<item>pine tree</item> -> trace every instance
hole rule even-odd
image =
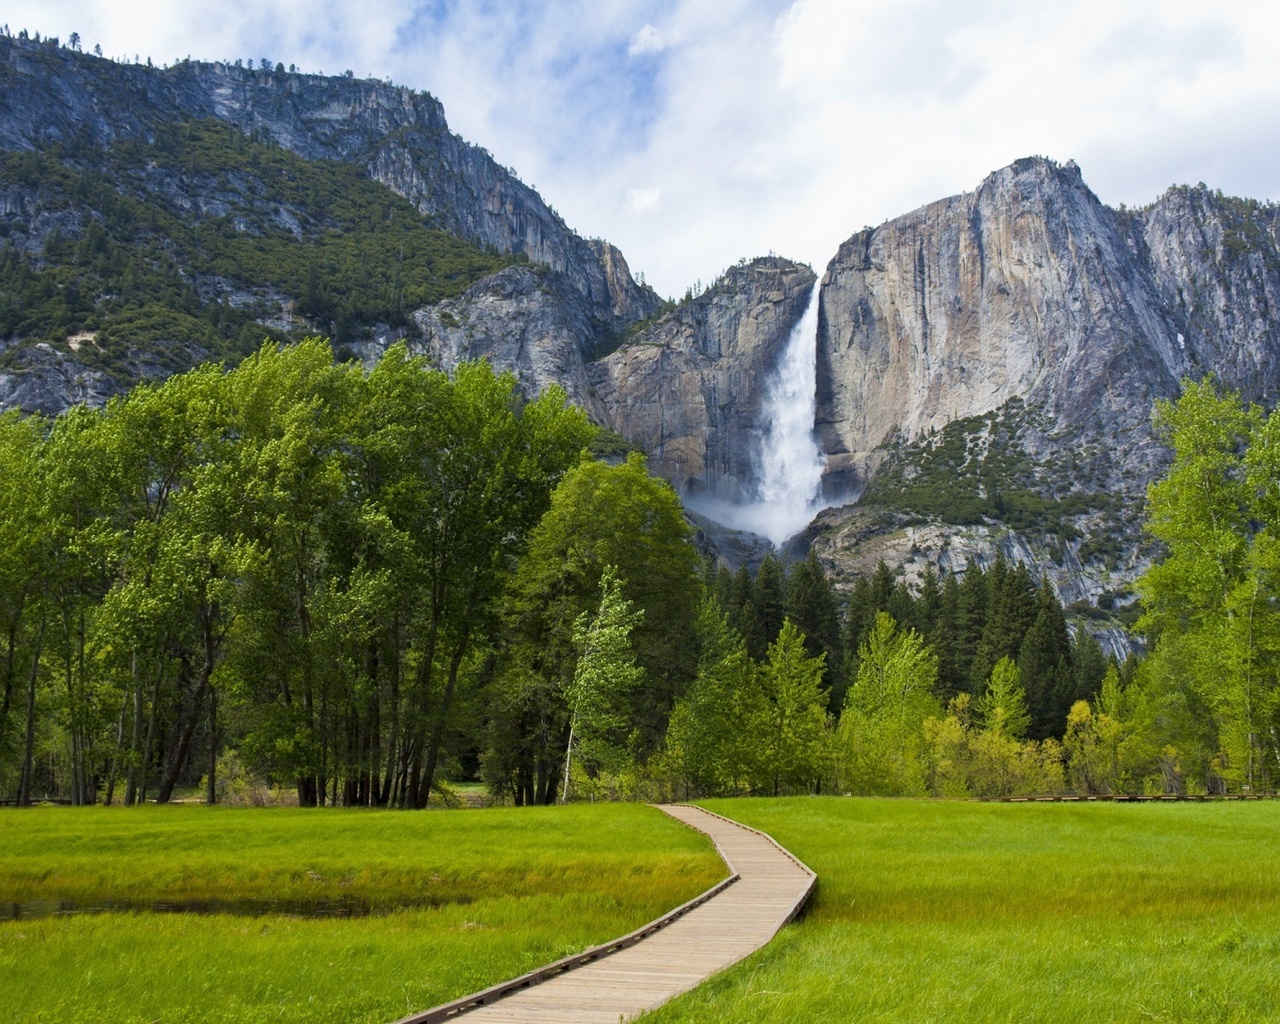
[[[938,658],[939,664],[936,694],[945,705],[958,693],[967,691],[967,673],[962,669],[960,661],[961,591],[959,583],[954,573],[947,573],[942,582],[938,610],[933,629],[927,637]]]
[[[976,693],[985,689],[985,682],[996,662],[1004,657],[1017,658],[1024,635],[1034,622],[1036,613],[1035,589],[1028,571],[1022,564],[1010,567],[1002,552],[998,553],[987,580],[988,598],[987,613],[981,638],[978,644],[970,670],[970,677]]]
[[[942,595],[938,573],[931,562],[927,567],[921,582],[920,591],[916,604],[913,626],[922,636],[929,637],[933,635],[941,609]]]
[[[971,682],[971,669],[986,622],[988,602],[988,591],[987,576],[981,566],[970,561],[967,565],[960,587],[960,594],[955,666],[960,680],[960,686],[967,692],[974,692]]]
[[[1019,739],[1025,735],[1031,721],[1018,667],[1014,661],[1007,657],[1002,657],[993,668],[986,691],[979,701],[977,707],[986,728],[1003,736]]]
[[[811,658],[806,655],[802,636],[790,619],[785,619],[776,641],[770,645],[765,664],[760,668],[768,698],[766,730],[762,737],[766,752],[766,771],[771,777],[773,795],[778,796],[784,789],[808,789],[819,780],[822,768],[827,719],[825,695],[821,692],[820,683],[823,672],[823,657]]]
[[[1026,692],[1031,721],[1029,735],[1034,739],[1061,738],[1065,728],[1067,712],[1076,699],[1073,673],[1071,667],[1071,643],[1063,609],[1050,584],[1045,579],[1036,597],[1037,614],[1034,623],[1024,636],[1018,652],[1018,662]]]
[[[796,564],[792,569],[787,581],[786,614],[804,635],[806,650],[810,657],[824,656],[824,689],[829,695],[833,687],[834,677],[838,675],[840,647],[840,630],[835,596],[830,583],[811,547],[805,560]]]
[[[782,564],[771,551],[761,563],[752,587],[752,598],[760,621],[761,635],[766,648],[775,641],[782,627],[785,615],[785,583]]]

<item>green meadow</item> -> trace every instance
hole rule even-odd
[[[1280,805],[1274,802],[1189,804],[1018,804],[823,798],[706,801],[707,807],[767,831],[820,874],[819,890],[805,917],[764,950],[645,1019],[657,1024],[684,1022],[1072,1022],[1251,1022],[1280,1020]]]
[[[0,1021],[126,1024],[133,1022],[384,1022],[473,991],[630,930],[701,892],[724,876],[724,868],[705,839],[644,805],[615,804],[427,813],[203,808],[44,808],[0,811],[0,903],[47,901],[142,904],[158,901],[284,902],[293,914],[90,913],[0,921]],[[363,905],[368,916],[307,918],[297,909]]]
[[[623,933],[710,886],[724,874],[707,843],[647,806],[610,805],[423,813],[209,809],[201,807],[48,809],[0,812],[0,902],[282,901],[293,908],[360,904],[370,914],[338,919],[297,915],[97,913],[0,921],[0,1022],[389,1021]],[[646,1018],[657,1024],[688,1022],[1226,1022],[1280,1021],[1280,803],[1018,804],[831,798],[707,800],[707,807],[766,830],[820,873],[820,885],[808,912],[765,950]]]

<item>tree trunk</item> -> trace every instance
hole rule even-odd
[[[209,751],[208,770],[206,790],[206,803],[211,806],[217,802],[216,785],[217,745],[217,691],[210,687],[209,696]]]
[[[109,763],[107,789],[104,801],[106,806],[112,805],[116,780],[118,763],[123,747],[125,723],[128,714],[129,696],[126,692],[123,700],[121,712],[118,724],[116,748]]]
[[[145,743],[138,768],[139,772],[139,781],[137,803],[145,803],[148,783],[147,773],[154,748],[155,734],[157,723],[161,687],[163,678],[163,670],[158,668],[153,689],[151,706],[149,712]]]
[[[439,753],[461,662],[464,656],[470,632],[464,634],[451,659],[445,690],[441,700],[428,748],[426,764],[419,792],[418,807],[427,807],[438,761]]]
[[[181,728],[175,754],[161,780],[157,794],[157,803],[167,803],[185,764],[193,736],[211,687],[211,676],[215,666],[218,641],[214,634],[213,621],[217,615],[217,607],[207,607],[201,610],[202,637],[204,650],[199,679],[193,699]]]
[[[30,806],[33,783],[34,765],[33,760],[36,693],[42,644],[45,627],[43,615],[36,636],[28,682],[26,714],[26,723],[23,765],[20,780],[18,799],[19,805]]]
[[[130,744],[130,754],[126,780],[125,806],[133,806],[136,801],[138,792],[137,779],[141,767],[139,747],[143,731],[143,711],[142,686],[137,667],[137,653],[135,648],[131,655],[131,675],[133,683],[133,696],[134,710]]]

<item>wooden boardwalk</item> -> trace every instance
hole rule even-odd
[[[764,834],[697,807],[673,804],[660,809],[710,836],[735,877],[710,892],[714,894],[664,925],[665,918],[628,938],[625,947],[612,952],[614,944],[554,966],[554,973],[543,981],[542,972],[404,1019],[396,1024],[433,1024],[465,1015],[465,1024],[613,1024],[666,1002],[767,944],[780,928],[800,911],[817,881],[814,873]]]

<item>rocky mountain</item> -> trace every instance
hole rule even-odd
[[[1252,401],[1273,405],[1280,382],[1280,282],[1279,211],[1273,206],[1224,196],[1203,186],[1173,188],[1146,209],[1109,209],[1086,187],[1078,167],[1034,157],[992,173],[974,192],[942,200],[852,237],[841,246],[822,279],[818,340],[817,431],[829,456],[827,485],[832,492],[861,495],[862,512],[831,510],[813,526],[814,542],[848,572],[857,571],[870,550],[919,571],[926,560],[947,568],[956,549],[988,562],[997,547],[1050,573],[1067,601],[1091,606],[1126,586],[1149,556],[1142,543],[1140,509],[1146,486],[1165,464],[1166,454],[1150,430],[1153,402],[1178,395],[1180,379],[1211,374]],[[891,509],[911,515],[867,518],[867,508]]]
[[[764,384],[772,374],[784,345],[807,304],[816,277],[809,267],[771,256],[735,266],[701,296],[682,305],[641,330],[616,351],[590,365],[590,399],[598,405],[602,422],[649,453],[650,465],[687,494],[713,496],[732,500],[752,497],[760,437]]]
[[[635,281],[616,247],[576,235],[537,194],[485,152],[452,134],[434,97],[377,81],[183,60],[169,69],[113,63],[46,42],[0,37],[0,405],[53,412],[76,400],[101,401],[136,378],[164,376],[204,358],[236,359],[263,338],[325,333],[346,353],[370,359],[400,337],[444,367],[481,355],[514,372],[530,394],[557,382],[603,426],[650,454],[651,465],[686,493],[737,500],[753,492],[767,381],[814,285],[812,269],[777,257],[739,263],[704,293],[676,306]],[[1141,495],[1167,457],[1150,430],[1152,402],[1177,395],[1181,378],[1211,373],[1249,398],[1272,406],[1280,380],[1280,210],[1198,186],[1174,188],[1144,209],[1111,209],[1097,199],[1074,164],[1029,157],[993,173],[972,192],[941,200],[847,239],[824,270],[818,295],[816,433],[827,456],[827,509],[800,539],[847,579],[882,556],[911,574],[1004,553],[1036,564],[1099,630],[1120,626],[1129,582],[1150,556],[1141,534]],[[735,535],[733,549],[748,558],[752,541]]]
[[[245,236],[293,235],[303,245],[356,229],[330,215],[353,184],[334,168],[346,166],[405,201],[418,215],[417,226],[506,257],[485,267],[481,258],[427,276],[466,282],[511,261],[539,267],[539,285],[568,310],[575,345],[585,360],[615,345],[618,336],[662,307],[657,294],[634,280],[621,253],[607,242],[581,238],[532,190],[483,150],[450,133],[440,102],[426,94],[376,81],[188,61],[166,68],[115,63],[57,45],[0,36],[0,152],[8,155],[0,188],[0,226],[11,253],[28,261],[27,276],[79,266],[72,257],[57,262],[59,244],[81,245],[96,229],[131,253],[141,248],[140,229],[163,250],[148,259],[195,294],[160,302],[206,319],[211,302],[247,310],[260,325],[294,335],[311,330],[352,341],[403,336],[415,321],[378,308],[324,316],[318,302],[307,303],[306,281],[244,281],[203,265],[198,257],[210,227]],[[44,318],[45,346],[0,369],[0,401],[53,413],[70,401],[103,399],[121,386],[60,341],[102,329],[90,307]],[[226,125],[244,139],[229,148],[252,151],[248,162],[208,162],[210,124]],[[189,355],[167,369],[223,352],[203,338],[172,337],[170,348],[187,347]],[[119,218],[114,202],[93,203],[102,186],[130,202],[128,232],[111,233]],[[148,375],[147,353],[129,352],[116,368],[120,377]],[[287,189],[304,173],[338,179],[309,189]],[[179,231],[193,236],[185,252],[165,238]],[[12,349],[25,339],[7,330],[0,346]],[[369,258],[363,251],[345,254],[357,269]],[[409,292],[396,269],[400,308]],[[57,277],[44,288],[61,293],[68,281]],[[322,272],[334,263],[312,255]],[[280,151],[294,158],[292,165],[272,155]],[[114,280],[102,290],[119,296]],[[25,293],[21,313],[34,303]]]
[[[0,135],[5,150],[46,148],[55,143],[106,146],[123,139],[152,139],[158,125],[212,118],[273,142],[305,159],[339,161],[361,165],[371,177],[413,202],[419,211],[447,231],[504,252],[520,253],[563,274],[597,314],[626,323],[651,314],[659,303],[653,292],[636,284],[613,247],[581,238],[530,188],[483,150],[450,132],[441,103],[431,95],[373,80],[287,72],[283,67],[250,69],[221,62],[181,61],[169,68],[122,64],[59,47],[54,39],[43,44],[0,38]]]
[[[1174,188],[1146,210],[1111,210],[1087,188],[1076,165],[1028,158],[992,174],[973,192],[937,202],[845,241],[823,277],[818,346],[818,432],[829,455],[831,486],[858,492],[872,478],[890,439],[915,440],[956,420],[986,415],[1016,397],[1041,416],[1040,427],[1025,442],[1034,457],[1055,457],[1063,437],[1109,440],[1084,477],[1100,487],[1141,491],[1157,463],[1148,428],[1153,399],[1176,395],[1180,378],[1212,373],[1253,400],[1268,402],[1280,384],[1278,210],[1204,189]]]

